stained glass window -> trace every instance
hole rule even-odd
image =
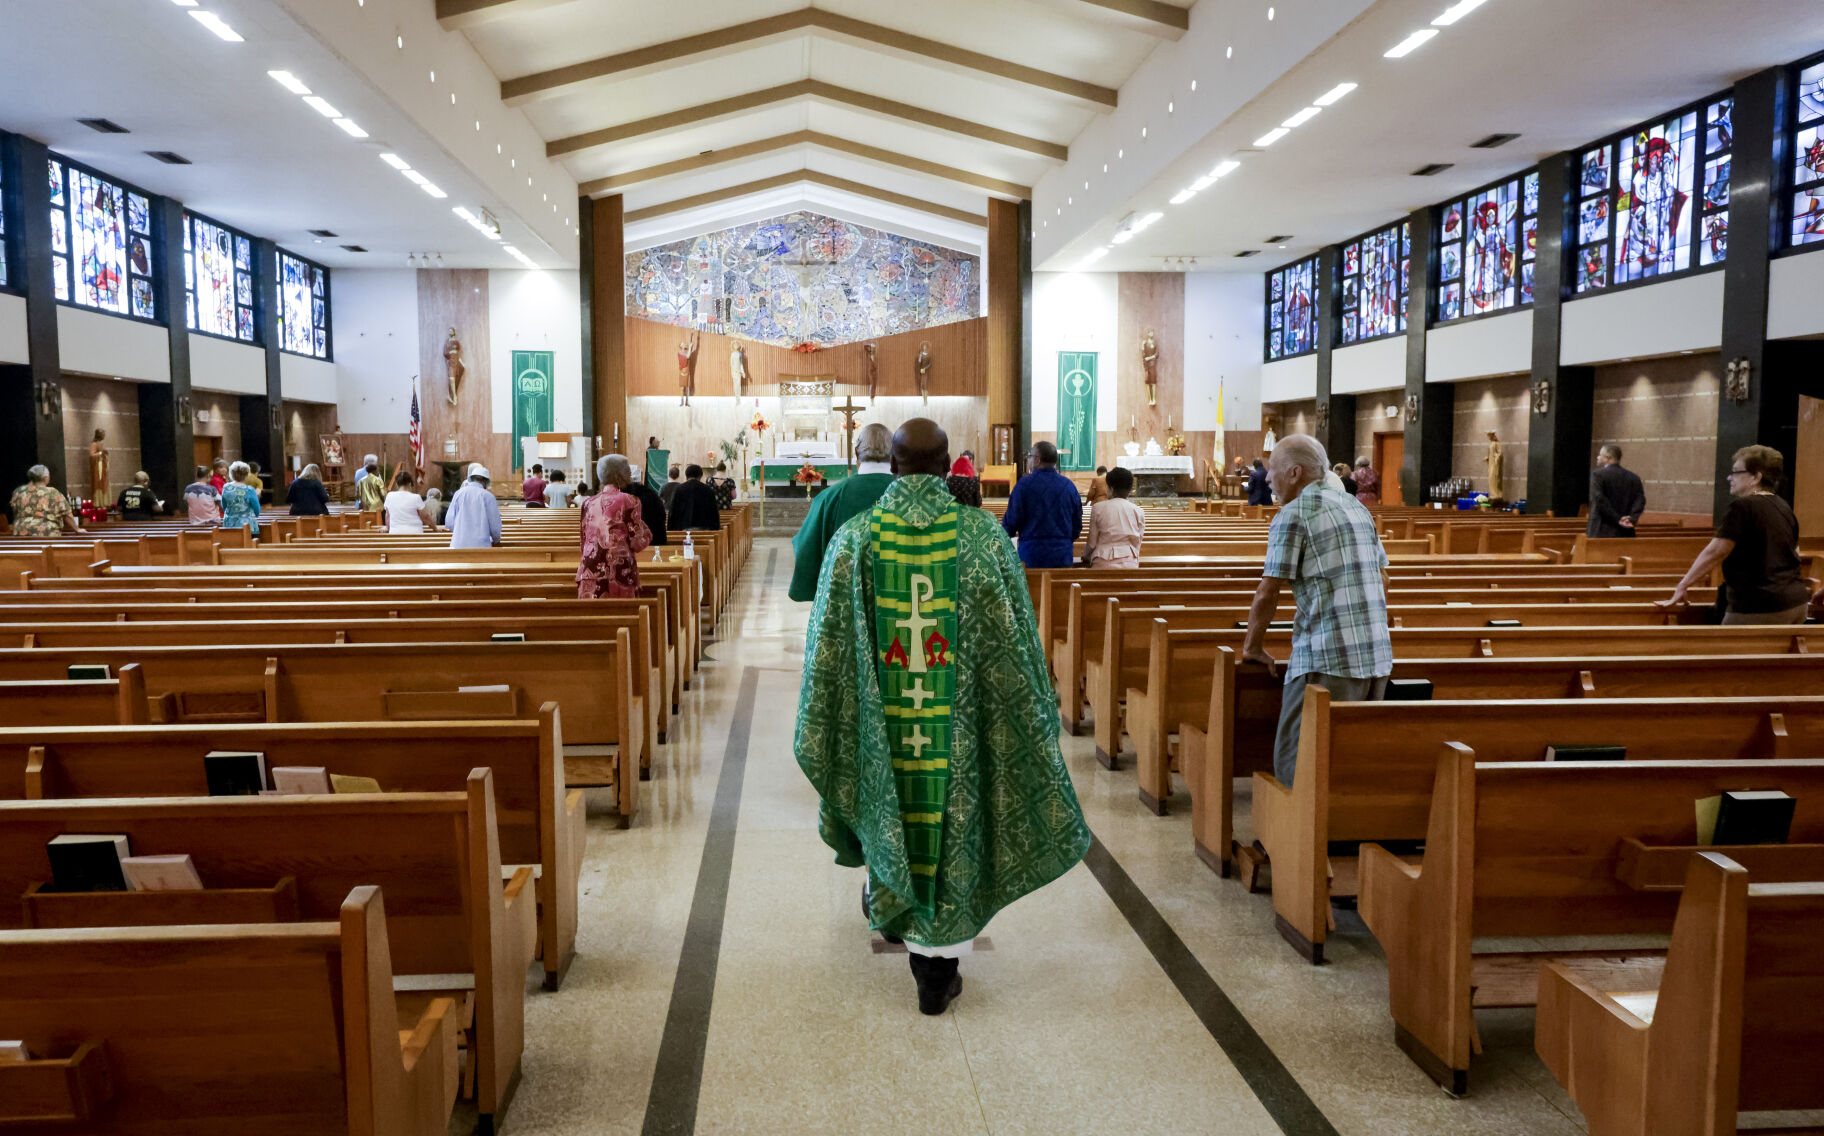
[[[1318,286],[1318,259],[1314,256],[1267,274],[1266,279],[1266,297],[1267,317],[1265,343],[1265,358],[1270,361],[1302,355],[1316,349]]]
[[[0,164],[0,287],[5,287],[9,284],[6,244],[6,224],[4,171],[3,164]]]
[[[1824,241],[1824,59],[1819,59],[1801,68],[1795,100],[1795,124],[1793,138],[1794,182],[1791,218],[1791,243],[1796,246]]]
[[[1341,255],[1341,291],[1340,342],[1345,345],[1396,335],[1406,330],[1409,286],[1410,224],[1402,222],[1344,244]]]
[[[1710,100],[1586,151],[1582,156],[1576,247],[1576,292],[1584,293],[1617,285],[1652,279],[1693,268],[1693,244],[1700,246],[1696,266],[1719,264],[1726,257],[1733,100],[1726,98]]]
[[[1472,193],[1441,208],[1438,231],[1439,262],[1437,323],[1512,309],[1533,303],[1539,204],[1538,172],[1529,172]]]
[[[186,216],[184,253],[187,326],[192,330],[251,343],[257,342],[250,238],[197,216]]]
[[[149,320],[157,319],[156,293],[153,284],[155,265],[148,198],[86,170],[53,158],[48,163],[51,197],[51,225],[55,298],[113,313]]]
[[[278,256],[278,266],[281,346],[285,350],[322,359],[329,359],[328,269],[281,252]]]

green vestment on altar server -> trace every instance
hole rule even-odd
[[[815,600],[825,551],[835,533],[848,519],[871,508],[895,480],[890,473],[858,473],[836,482],[818,493],[813,499],[805,519],[792,541],[795,563],[787,597],[799,603]]]
[[[820,832],[841,865],[869,865],[873,926],[922,946],[946,947],[973,939],[1000,909],[1062,875],[1083,856],[1092,842],[1058,747],[1059,720],[1022,565],[997,521],[982,509],[959,507],[940,477],[919,474],[897,479],[872,509],[845,523],[826,550],[808,637],[795,744],[796,758],[821,797]]]

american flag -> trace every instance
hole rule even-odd
[[[413,458],[415,472],[422,474],[424,467],[424,457],[421,414],[419,398],[417,377],[414,375],[408,436]]]

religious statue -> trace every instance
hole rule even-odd
[[[97,428],[94,433],[89,452],[91,483],[91,498],[105,507],[109,497],[108,491],[109,481],[109,461],[105,430]]]
[[[453,406],[458,406],[461,382],[466,373],[466,367],[462,359],[462,345],[455,328],[450,327],[442,353],[446,361],[446,368],[448,383],[448,403]]]
[[[928,405],[929,387],[929,374],[932,362],[929,341],[921,343],[915,363],[917,383],[922,400]]]
[[[1487,431],[1488,447],[1484,460],[1490,480],[1490,496],[1500,496],[1503,476],[1504,451],[1496,431]]]
[[[878,355],[878,344],[873,342],[862,344],[866,360],[866,369],[868,392],[871,404],[877,397],[879,376]]]
[[[744,350],[738,341],[731,350],[729,358],[729,365],[735,397],[741,397],[747,376],[747,362]]]
[[[1145,330],[1140,346],[1141,361],[1143,365],[1149,406],[1156,406],[1157,370],[1158,348],[1154,329],[1149,327]]]
[[[1273,428],[1269,425],[1265,433],[1261,446],[1263,455],[1270,455],[1277,441]]]
[[[688,406],[690,397],[694,392],[694,376],[700,333],[693,329],[688,338],[681,342],[678,352],[679,380],[681,394],[680,405]]]

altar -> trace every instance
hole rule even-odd
[[[1194,460],[1189,455],[1141,454],[1117,456],[1114,460],[1115,465],[1129,470],[1135,477],[1134,497],[1177,497],[1179,479],[1193,477],[1195,471]]]

